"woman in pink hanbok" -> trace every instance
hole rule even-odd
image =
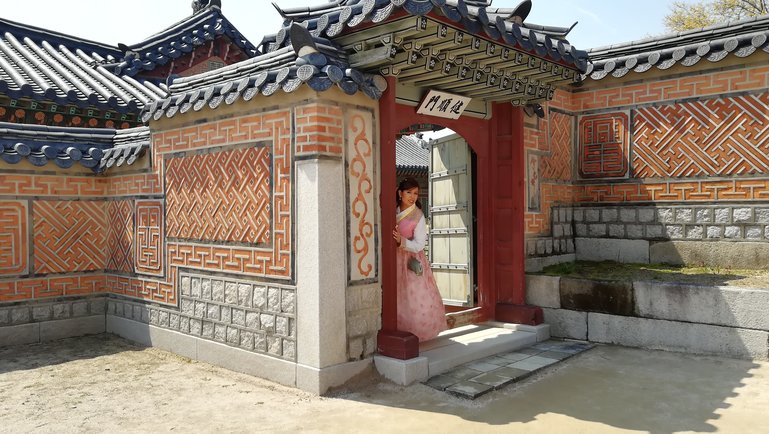
[[[397,313],[398,329],[416,335],[421,342],[434,338],[442,331],[447,330],[447,325],[443,303],[424,251],[427,239],[427,233],[425,219],[419,199],[419,183],[412,178],[406,178],[399,185],[396,198],[397,206],[396,227],[392,235],[398,245],[397,255]]]

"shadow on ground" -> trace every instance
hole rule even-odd
[[[35,344],[5,347],[0,347],[0,374],[23,370],[31,370],[43,367],[57,365],[79,360],[93,359],[98,357],[130,351],[140,351],[144,348],[133,345],[128,341],[106,334],[67,339],[41,344]]]
[[[371,386],[364,390],[337,394],[338,398],[431,413],[442,413],[485,425],[490,429],[499,428],[529,432],[528,424],[535,421],[549,420],[549,432],[573,431],[574,424],[586,422],[594,423],[593,428],[635,430],[656,433],[673,433],[682,431],[715,432],[719,430],[713,422],[719,419],[721,410],[728,409],[752,371],[762,365],[753,362],[606,346],[599,346],[563,363],[556,368],[540,373],[529,379],[471,401],[462,400],[420,384],[404,388],[392,384]]]

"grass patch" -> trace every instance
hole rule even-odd
[[[611,280],[628,281],[649,280],[723,286],[743,286],[769,289],[769,270],[747,270],[718,267],[696,266],[679,266],[660,264],[626,264],[609,261],[597,262],[577,261],[569,263],[558,264],[547,267],[539,274],[600,280]]]

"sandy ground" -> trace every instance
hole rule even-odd
[[[37,345],[0,349],[0,433],[40,432],[442,432],[481,433],[489,432],[556,433],[648,432],[661,433],[688,432],[769,433],[769,363],[733,360],[613,347],[600,346],[520,384],[487,395],[475,401],[465,401],[420,385],[401,387],[371,377],[359,381],[355,390],[339,390],[329,397],[320,397],[176,356],[160,350],[140,348],[118,338],[104,335]]]

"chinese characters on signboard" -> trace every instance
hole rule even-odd
[[[420,114],[430,115],[443,118],[458,119],[467,107],[472,98],[431,90],[423,100],[417,112]]]

